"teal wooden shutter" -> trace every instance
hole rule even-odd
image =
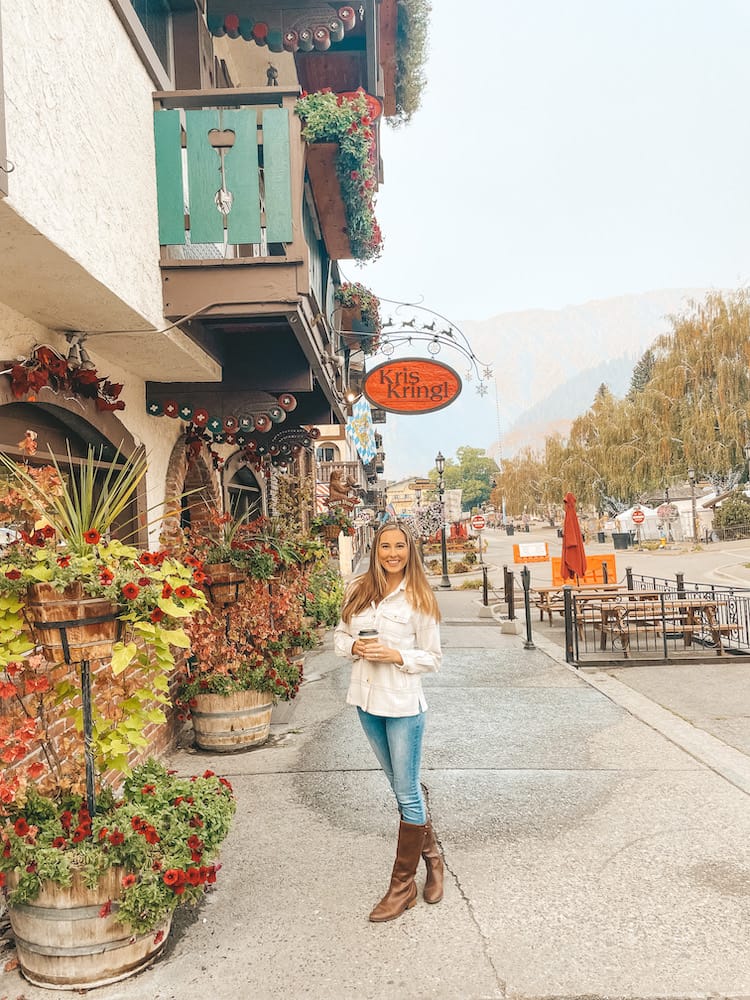
[[[265,110],[262,117],[263,133],[265,201],[266,221],[266,238],[269,243],[290,243],[293,239],[291,186],[289,120],[287,108]]]
[[[183,187],[180,118],[178,110],[161,110],[154,113],[154,122],[159,240],[161,245],[180,245],[185,243],[184,209],[185,203]]]

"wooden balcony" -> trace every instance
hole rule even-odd
[[[294,107],[298,91],[265,88],[156,93],[154,119],[161,264],[165,316],[181,325],[223,366],[226,386],[240,379],[246,387],[270,391],[310,392],[326,400],[334,422],[343,422],[340,386],[326,356],[334,352],[327,312],[330,267],[324,246],[316,236],[319,225],[311,199],[305,195],[305,146]],[[324,412],[317,403],[309,412]]]

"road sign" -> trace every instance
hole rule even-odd
[[[428,479],[417,479],[409,483],[409,489],[413,491],[428,489],[436,489],[436,483]]]
[[[485,517],[481,514],[476,514],[471,518],[471,522],[472,528],[476,531],[480,531],[484,529],[486,524]]]
[[[645,520],[645,513],[641,510],[634,510],[632,514],[632,519],[634,523],[638,525],[642,524]]]

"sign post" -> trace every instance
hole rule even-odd
[[[486,521],[484,515],[480,514],[475,514],[471,519],[472,528],[477,532],[479,551],[479,561],[481,566],[483,563],[483,557],[482,532],[486,525]]]
[[[641,526],[645,520],[645,513],[640,509],[635,509],[632,514],[632,521],[636,524],[637,528],[638,547],[641,548]]]

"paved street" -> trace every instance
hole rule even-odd
[[[546,624],[535,632],[545,649],[524,650],[522,637],[502,634],[496,621],[479,619],[475,592],[439,593],[444,618],[445,667],[425,684],[430,708],[423,776],[448,869],[446,897],[437,907],[421,903],[392,924],[370,925],[366,914],[384,890],[392,862],[397,821],[385,780],[374,764],[352,709],[343,704],[349,669],[332,655],[330,640],[308,659],[307,680],[290,724],[275,727],[271,743],[252,752],[221,758],[184,749],[174,754],[174,765],[189,772],[211,768],[231,777],[239,796],[239,812],[223,853],[223,869],[215,888],[195,913],[177,917],[167,952],[151,971],[93,994],[102,1000],[251,1000],[346,1000],[619,997],[636,998],[750,997],[750,956],[746,947],[750,908],[750,759],[693,721],[683,710],[665,707],[659,686],[651,694],[624,680],[626,670],[578,675],[543,637]],[[36,1000],[51,996],[9,972],[0,978],[0,996]],[[746,731],[745,672],[725,721]],[[725,685],[711,662],[704,673],[706,692]],[[679,688],[679,675],[673,673],[669,688]]]

